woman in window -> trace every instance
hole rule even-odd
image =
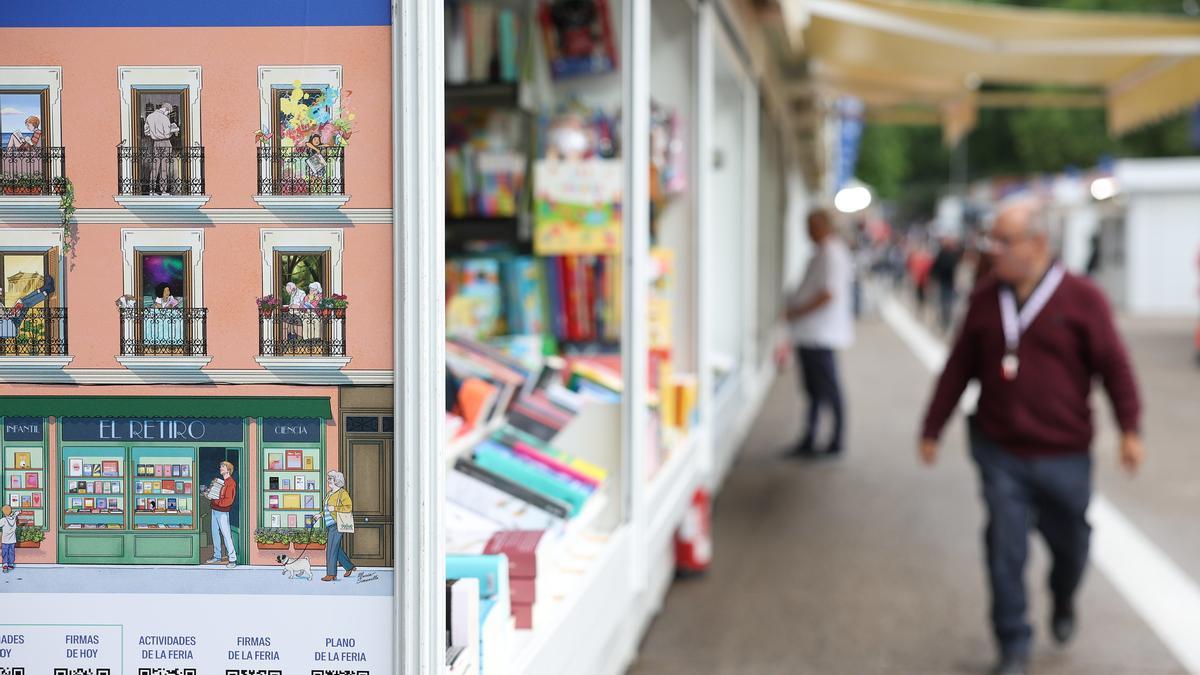
[[[157,295],[145,311],[143,322],[143,333],[146,347],[181,347],[183,343],[183,319],[181,305],[181,300],[172,295],[169,285],[163,282],[156,287]]]
[[[303,336],[305,340],[319,340],[322,336],[322,327],[320,321],[317,319],[318,313],[314,311],[306,313],[306,319],[303,330]],[[308,286],[308,292],[304,302],[304,307],[314,310],[319,309],[323,295],[323,290],[320,282],[313,281]]]

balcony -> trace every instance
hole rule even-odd
[[[13,149],[0,148],[0,194],[7,196],[48,196],[61,194],[65,188],[65,149],[61,147],[29,147]]]
[[[265,367],[281,370],[316,370],[341,369],[351,360],[346,355],[346,308],[330,309],[317,309],[283,306],[259,309],[259,340],[260,346],[258,362]]]
[[[199,145],[178,148],[172,147],[132,147],[119,144],[117,148],[118,176],[116,201],[127,208],[197,208],[208,202],[209,197],[205,193],[205,164],[204,147]]]
[[[60,198],[66,187],[67,181],[65,170],[65,149],[61,147],[29,147],[9,149],[0,147],[0,208],[18,221],[31,222],[53,221],[59,219]]]
[[[185,308],[135,307],[131,308],[118,308],[120,327],[120,355],[117,360],[128,368],[155,371],[195,370],[202,367],[212,360],[207,354],[207,308]]]
[[[15,308],[0,308],[0,357],[59,357],[68,355],[67,336],[67,308],[53,307]]]
[[[258,193],[254,201],[268,208],[336,208],[346,204],[344,162],[346,148],[342,145],[314,148],[277,148],[261,145],[257,150]]]

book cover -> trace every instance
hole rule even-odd
[[[287,527],[292,528],[296,528],[298,523],[297,514],[292,513],[287,515]]]
[[[302,469],[303,465],[303,454],[301,450],[295,449],[285,451],[285,468],[289,470],[298,469]]]
[[[300,495],[294,494],[283,494],[282,507],[289,510],[298,509],[302,508],[301,503]]]
[[[182,470],[181,465],[173,464],[171,467],[171,473],[172,477],[178,477],[182,475]]]
[[[268,469],[274,471],[283,470],[283,455],[280,453],[268,453]]]
[[[32,468],[31,453],[29,452],[19,451],[14,453],[14,468],[21,469]]]
[[[71,476],[83,476],[83,464],[81,459],[75,458],[70,458],[68,461],[68,474]]]
[[[162,483],[162,491],[165,493],[171,494],[175,492],[175,480],[163,480]]]
[[[166,510],[169,512],[174,512],[178,511],[178,503],[176,498],[167,498],[167,503]]]
[[[306,528],[310,528],[314,526],[315,522],[315,517],[311,514],[305,514],[304,519],[304,525]]]
[[[10,474],[9,483],[9,489],[21,489],[21,474],[15,472]]]
[[[279,495],[268,495],[268,509],[280,509],[280,504]]]
[[[280,489],[283,490],[292,490],[292,483],[291,479],[283,478],[281,482]]]
[[[31,499],[30,495],[26,494],[25,495],[21,495],[20,502],[22,508],[29,508],[32,506]]]
[[[268,479],[268,490],[280,490],[280,478],[277,476],[270,476]]]
[[[304,490],[306,483],[304,475],[297,474],[294,478],[292,483],[293,489],[298,490]]]
[[[85,497],[83,500],[83,507],[86,511],[95,508],[95,498],[91,497]],[[18,498],[18,506],[19,504],[19,496]]]
[[[309,471],[314,471],[314,457],[311,455],[305,455],[304,458],[304,470]]]
[[[32,495],[32,508],[41,508],[43,505],[43,492],[34,492]]]
[[[316,504],[315,495],[305,495],[304,498],[303,508],[312,509],[316,508]]]
[[[181,477],[191,477],[191,465],[187,463],[181,465],[181,469],[180,474]]]
[[[119,463],[115,460],[104,460],[102,463],[101,475],[108,477],[114,477],[119,476]]]
[[[481,466],[471,459],[460,457],[455,463],[455,470],[463,473],[530,504],[560,519],[565,519],[572,513],[571,506],[564,501],[535,490]]]
[[[281,521],[280,514],[271,514],[269,518],[269,527],[273,528],[277,528],[281,527]]]

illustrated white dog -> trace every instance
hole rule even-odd
[[[304,578],[313,579],[310,562],[307,557],[291,558],[285,554],[276,555],[276,562],[284,567],[282,573],[290,579]]]

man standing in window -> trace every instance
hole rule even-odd
[[[211,536],[214,550],[212,559],[208,560],[206,564],[219,564],[222,560],[222,542],[227,555],[229,568],[235,568],[237,564],[237,556],[231,532],[230,516],[237,494],[237,485],[233,477],[234,465],[228,461],[222,461],[219,468],[220,478],[214,481],[209,490],[204,493],[205,497],[211,500]]]
[[[789,321],[792,340],[797,352],[803,385],[809,400],[806,429],[799,444],[790,454],[798,458],[839,457],[843,447],[844,406],[836,365],[835,350],[848,348],[854,340],[853,311],[853,292],[854,274],[852,258],[847,246],[836,233],[828,212],[819,208],[808,216],[808,232],[816,250],[808,265],[801,284],[789,300],[786,316]],[[834,426],[828,445],[819,453],[816,447],[817,424],[821,407],[828,407],[833,414]]]
[[[144,135],[150,139],[151,157],[150,194],[167,194],[171,193],[172,146],[171,138],[179,132],[179,127],[169,119],[173,107],[168,103],[163,103],[160,107],[146,116],[144,126]]]
[[[1094,377],[1102,378],[1123,435],[1120,451],[1121,464],[1134,474],[1145,454],[1139,435],[1140,400],[1132,368],[1104,296],[1089,280],[1068,273],[1052,255],[1049,237],[1035,202],[1026,199],[1002,208],[990,236],[995,258],[992,275],[980,281],[972,295],[963,326],[939,380],[923,426],[919,455],[929,465],[936,460],[938,437],[970,380],[979,380],[981,390],[977,412],[969,421],[971,453],[979,471],[988,518],[984,537],[992,603],[991,621],[1001,655],[994,672],[1003,675],[1024,674],[1030,653],[1032,631],[1026,619],[1027,602],[1023,577],[1030,525],[1035,525],[1045,538],[1054,559],[1049,581],[1053,604],[1050,629],[1057,643],[1066,643],[1075,631],[1074,597],[1087,563],[1090,533],[1086,515],[1092,489],[1090,448],[1093,428],[1089,398]]]

